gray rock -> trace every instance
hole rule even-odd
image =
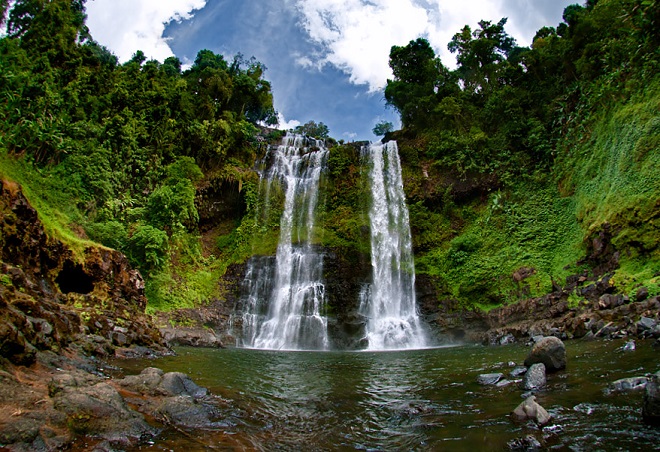
[[[509,450],[516,451],[530,451],[541,450],[543,446],[534,436],[530,435],[522,438],[517,438],[506,443]]]
[[[500,379],[495,386],[499,388],[508,386],[515,383],[520,382],[520,380],[516,380]]]
[[[649,290],[645,287],[641,287],[637,290],[635,298],[637,302],[643,301],[647,299],[649,295]]]
[[[145,369],[138,375],[132,375],[116,381],[117,384],[129,391],[141,394],[155,395],[156,390],[162,381],[164,373],[161,369],[150,367]]]
[[[513,418],[520,421],[532,420],[540,426],[547,424],[551,419],[550,415],[541,405],[536,402],[535,396],[530,396],[517,407],[512,413]]]
[[[515,343],[516,341],[515,337],[511,334],[508,334],[504,336],[499,340],[500,345],[507,345]]]
[[[210,405],[199,402],[187,396],[176,396],[165,398],[155,411],[155,415],[167,424],[174,424],[180,427],[195,428],[205,428],[212,427],[215,419],[219,418],[219,411]]]
[[[534,344],[530,353],[524,362],[525,366],[529,367],[533,364],[540,363],[544,364],[547,372],[553,372],[566,368],[566,351],[564,343],[558,338],[550,336],[552,337],[545,337]]]
[[[527,371],[527,367],[523,366],[516,366],[509,374],[512,378],[516,378],[521,376],[525,374]]]
[[[482,374],[477,377],[477,380],[479,384],[484,385],[494,385],[496,384],[502,379],[503,375],[502,373],[491,373],[489,374]]]
[[[147,423],[142,415],[130,409],[115,388],[106,383],[99,383],[92,386],[79,388],[74,391],[65,391],[54,398],[54,408],[67,416],[69,425],[76,433],[104,438],[116,444],[129,445],[136,443],[142,437],[155,435],[156,430]]]
[[[660,425],[660,372],[657,372],[650,377],[646,385],[643,401],[642,417],[645,423],[653,425]]]
[[[636,324],[637,328],[637,334],[642,336],[646,335],[652,331],[657,325],[657,323],[654,319],[646,317],[642,317]]]
[[[182,395],[197,398],[206,396],[208,392],[206,388],[201,387],[194,383],[190,377],[183,373],[179,372],[171,372],[163,375],[162,380],[157,389],[162,393],[169,395],[177,396]]]
[[[640,391],[644,389],[648,381],[648,377],[631,377],[617,380],[611,383],[608,388],[610,392],[619,392],[636,391]]]
[[[546,385],[546,369],[544,363],[537,363],[530,366],[523,378],[523,389],[528,390],[540,389]]]
[[[621,348],[621,350],[625,352],[634,351],[636,350],[636,344],[634,340],[631,340],[627,342]]]

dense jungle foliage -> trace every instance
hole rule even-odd
[[[418,272],[431,276],[443,298],[486,308],[551,291],[555,287],[564,285],[566,276],[577,274],[593,277],[594,240],[604,234],[612,241],[620,266],[610,282],[616,289],[633,296],[637,287],[644,284],[655,294],[659,293],[660,273],[660,81],[659,75],[660,7],[656,1],[630,0],[592,0],[565,8],[561,25],[541,28],[535,35],[531,48],[520,48],[505,30],[506,18],[494,23],[482,20],[474,31],[468,25],[453,36],[448,49],[456,54],[457,68],[449,71],[436,56],[427,41],[421,38],[391,50],[390,63],[394,76],[385,89],[386,101],[400,113],[404,129],[389,136],[398,140],[405,167]]]
[[[520,48],[505,31],[506,19],[459,30],[448,45],[458,58],[455,71],[442,64],[425,38],[391,48],[390,63],[395,78],[388,81],[384,99],[401,114],[403,130],[391,133],[391,124],[376,125],[377,133],[399,142],[409,203],[418,272],[429,276],[441,299],[457,300],[461,305],[485,308],[548,292],[568,276],[588,270],[593,239],[606,228],[621,258],[614,280],[618,289],[630,294],[641,283],[657,294],[660,290],[659,212],[660,208],[660,82],[659,77],[660,9],[656,0],[592,0],[566,8],[561,25],[539,29],[530,48]],[[81,250],[91,240],[124,252],[144,274],[151,309],[164,310],[195,305],[223,295],[219,280],[231,263],[244,262],[251,254],[275,252],[278,224],[276,208],[265,221],[254,216],[260,203],[258,177],[252,168],[265,143],[273,141],[282,134],[262,127],[277,123],[271,91],[261,63],[238,55],[230,59],[202,49],[188,70],[174,56],[162,62],[147,60],[140,49],[124,64],[91,37],[85,25],[85,0],[17,0],[8,12],[9,0],[0,0],[0,15],[9,33],[0,40],[0,174],[20,182],[50,232]],[[348,252],[368,252],[359,147],[333,141],[326,125],[310,121],[297,131],[328,141],[331,148],[318,237],[322,244]],[[198,201],[201,189],[230,187],[239,193],[241,209],[218,225],[201,227]],[[532,277],[513,278],[522,269]]]

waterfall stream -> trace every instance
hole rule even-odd
[[[371,260],[373,275],[371,284],[364,286],[360,296],[360,310],[367,319],[366,330],[369,350],[376,350],[422,348],[426,346],[426,337],[416,310],[414,261],[408,211],[403,187],[397,142],[391,141],[385,144],[373,144],[363,150],[366,162],[371,198],[369,213],[371,236]]]
[[[323,280],[323,254],[315,242],[314,230],[321,178],[329,153],[322,142],[295,135],[287,135],[278,147],[271,147],[262,162],[259,219],[267,227],[272,213],[281,211],[279,218],[279,237],[276,256],[254,256],[250,258],[243,284],[243,294],[236,317],[239,321],[237,345],[248,348],[279,350],[326,350],[330,348],[326,310],[326,286]],[[365,281],[356,303],[360,316],[366,320],[363,331],[365,335],[361,342],[369,350],[390,350],[423,348],[427,346],[426,335],[418,316],[416,307],[414,262],[408,212],[403,187],[399,157],[396,141],[385,144],[376,144],[363,148],[364,177],[368,186],[371,257],[371,281]]]
[[[252,348],[281,350],[328,349],[327,320],[322,314],[325,302],[325,287],[322,280],[323,258],[313,245],[316,207],[318,202],[321,175],[328,153],[322,142],[294,135],[287,135],[276,149],[271,149],[265,159],[268,164],[261,177],[262,193],[266,200],[264,209],[270,208],[270,196],[273,191],[282,190],[284,199],[280,223],[280,234],[275,259],[256,255],[250,259],[244,283],[246,294],[243,301],[242,330],[242,346]]]

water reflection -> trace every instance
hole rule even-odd
[[[660,430],[645,427],[641,421],[641,394],[605,394],[606,384],[617,379],[657,371],[655,353],[650,344],[639,344],[637,352],[622,355],[616,351],[617,344],[602,342],[586,343],[568,342],[569,366],[566,371],[550,376],[548,388],[537,394],[537,399],[555,418],[545,429],[512,422],[508,415],[521,400],[522,390],[515,384],[501,388],[478,386],[476,376],[480,373],[496,371],[508,372],[510,361],[521,363],[528,351],[523,345],[491,348],[472,346],[399,352],[301,352],[287,353],[240,349],[230,350],[180,349],[178,356],[147,363],[171,371],[184,371],[226,400],[226,426],[221,430],[204,432],[204,440],[215,447],[251,450],[470,450],[506,450],[508,441],[531,435],[544,443],[547,449],[568,450],[652,450],[660,440]],[[189,439],[170,430],[154,444],[154,450],[190,448]],[[121,364],[137,366],[135,361]]]

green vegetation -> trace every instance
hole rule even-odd
[[[201,249],[198,225],[200,218],[195,202],[198,185],[228,182],[242,188],[256,178],[251,170],[258,148],[258,123],[276,123],[269,83],[263,78],[264,66],[239,54],[229,61],[211,51],[201,50],[190,69],[182,72],[180,60],[148,61],[138,49],[131,60],[121,66],[108,50],[94,42],[85,26],[84,1],[56,0],[51,1],[17,0],[6,16],[8,2],[2,2],[1,21],[8,24],[8,35],[0,40],[0,174],[21,184],[51,234],[71,245],[75,252],[82,252],[91,242],[87,238],[124,252],[145,277],[153,305],[162,308],[200,302],[220,293],[216,280],[226,269],[208,256],[221,254],[219,249]]]
[[[506,19],[459,30],[449,44],[459,66],[449,71],[424,38],[391,49],[390,62],[394,76],[385,89],[385,100],[400,113],[403,129],[395,132],[387,121],[374,125],[374,134],[399,141],[418,272],[429,276],[442,299],[458,300],[461,306],[485,309],[548,293],[572,275],[588,273],[595,280],[594,240],[605,232],[619,259],[612,280],[617,290],[633,297],[641,284],[653,295],[660,293],[659,203],[660,195],[660,59],[660,18],[657,0],[591,0],[566,8],[561,25],[539,29],[530,48],[519,48],[506,31]],[[263,152],[262,143],[274,143],[284,133],[263,128],[277,119],[263,65],[239,54],[230,59],[203,49],[187,71],[176,58],[149,62],[139,49],[125,65],[91,38],[85,26],[84,0],[17,0],[8,13],[8,1],[0,1],[0,20],[8,24],[8,35],[0,39],[0,176],[20,183],[50,234],[68,243],[78,257],[92,241],[123,251],[146,279],[149,309],[167,311],[223,298],[222,277],[231,264],[245,262],[252,254],[271,255],[276,251],[283,193],[273,187],[267,200],[261,191],[253,163]],[[370,252],[360,147],[331,140],[326,124],[310,121],[294,130],[329,143],[330,152],[315,236],[319,244],[351,256]],[[239,207],[210,226],[199,209],[203,189],[222,196],[234,191]],[[575,307],[583,301],[575,292],[568,300]]]
[[[601,0],[568,7],[558,28],[545,27],[538,31],[531,48],[519,48],[505,30],[506,18],[495,24],[483,20],[475,31],[466,26],[449,42],[449,49],[457,55],[458,68],[450,72],[435,56],[427,41],[420,38],[403,47],[393,46],[389,59],[395,78],[389,81],[385,93],[388,103],[400,112],[404,129],[396,134],[404,163],[418,271],[432,277],[442,297],[459,300],[463,306],[487,308],[550,292],[554,285],[564,285],[566,276],[587,271],[592,239],[606,229],[619,255],[619,266],[612,280],[619,291],[632,295],[641,284],[656,292],[660,260],[660,232],[658,228],[660,189],[660,100],[657,50],[660,39],[657,1]],[[520,269],[534,269],[530,272],[521,279]]]

